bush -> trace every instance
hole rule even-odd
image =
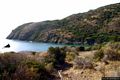
[[[111,49],[112,48],[107,48],[104,50],[104,54],[107,55],[108,59],[111,60],[120,60],[120,55],[117,50]]]
[[[36,52],[32,52],[32,55],[36,55]]]
[[[120,60],[120,43],[118,42],[110,42],[108,43],[99,50],[97,51],[94,57],[95,59],[100,60],[104,58],[105,56],[107,60]]]
[[[93,68],[93,63],[88,59],[87,59],[80,57],[76,57],[74,61],[74,68],[83,69],[90,68],[88,69],[93,69],[94,67]]]
[[[59,66],[64,64],[65,62],[66,53],[63,49],[62,51],[59,47],[53,48],[55,47],[50,47],[48,50],[49,55],[48,58],[49,56],[48,60],[49,62],[53,62],[54,67],[57,68]],[[50,58],[50,59],[49,60],[49,58]]]
[[[99,49],[101,50],[99,50],[94,54],[94,58],[96,61],[100,61],[104,56],[103,50]]]
[[[52,71],[50,74],[49,70],[48,72],[44,64],[40,62],[39,62],[36,60],[34,60],[30,58],[28,60],[27,56],[21,53],[22,54],[12,53],[3,53],[5,54],[0,54],[0,80],[46,80],[53,79],[56,77],[52,75]]]
[[[80,46],[75,49],[78,51],[85,51],[85,47],[81,46]]]
[[[93,47],[89,46],[87,47],[85,47],[85,51],[91,51],[92,49],[91,48]]]
[[[72,52],[66,52],[66,61],[68,61],[69,62],[74,60],[77,54],[78,53]]]
[[[54,69],[52,61],[51,63],[46,64],[46,66],[45,67],[48,72],[52,72]]]

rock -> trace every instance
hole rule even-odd
[[[6,44],[8,45],[4,46],[4,48],[10,48],[10,44]]]

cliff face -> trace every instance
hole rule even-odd
[[[45,42],[60,43],[72,44],[85,43],[91,44],[95,42],[98,43],[100,43],[110,41],[120,41],[120,3],[116,3],[118,4],[112,4],[107,6],[101,7],[97,9],[88,11],[88,12],[76,14],[69,16],[61,20],[48,21],[38,22],[33,22],[24,24],[18,27],[14,30],[11,33],[7,38],[10,39],[15,39],[31,41]]]

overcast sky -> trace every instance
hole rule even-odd
[[[85,12],[91,9],[96,9],[96,8],[110,4],[116,3],[120,2],[120,0],[0,0],[0,38],[2,37],[6,37],[11,31],[11,30],[24,23],[31,22],[37,22],[47,20],[61,19],[68,16],[72,14],[80,13],[81,12]]]

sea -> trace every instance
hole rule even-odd
[[[37,42],[27,41],[14,40],[4,39],[0,39],[0,51],[1,53],[5,52],[9,52],[13,51],[14,52],[27,51],[34,51],[38,52],[47,51],[49,47],[59,47],[66,46],[64,44],[60,44],[46,43]],[[7,45],[10,44],[10,47],[9,48],[5,48],[6,44]]]

